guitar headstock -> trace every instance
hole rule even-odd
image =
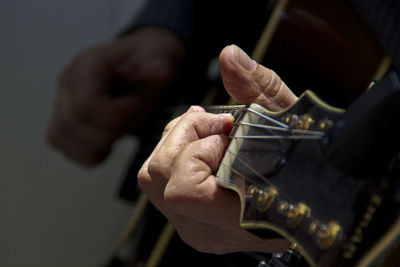
[[[370,249],[376,240],[365,246],[365,236],[366,230],[376,216],[376,211],[382,204],[381,189],[373,179],[361,179],[347,173],[329,162],[322,151],[325,136],[335,124],[339,122],[345,114],[344,110],[332,107],[322,102],[312,92],[308,91],[301,96],[297,103],[282,112],[271,112],[256,104],[249,105],[243,118],[237,121],[231,136],[232,140],[216,175],[217,182],[221,185],[237,192],[240,196],[242,208],[241,225],[245,228],[255,231],[258,235],[268,237],[273,232],[297,244],[302,254],[311,266],[352,266],[363,259],[364,252]]]

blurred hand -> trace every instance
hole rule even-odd
[[[172,223],[183,240],[199,251],[218,254],[241,251],[279,252],[287,248],[288,242],[282,239],[264,240],[253,235],[240,227],[240,202],[236,194],[217,185],[214,176],[228,143],[226,135],[230,132],[232,126],[233,118],[230,114],[208,114],[200,107],[191,107],[185,114],[170,122],[165,129],[162,138],[153,152],[142,167],[138,175],[138,180],[141,187],[153,203]],[[226,89],[237,102],[246,104],[256,102],[272,110],[279,110],[293,104],[298,99],[275,73],[251,60],[242,50],[235,46],[228,46],[221,53],[220,58],[222,78]]]
[[[145,27],[126,36],[106,44],[90,47],[74,57],[59,75],[54,110],[47,130],[47,140],[53,147],[59,150],[69,158],[84,166],[92,166],[102,161],[109,153],[114,142],[123,135],[130,132],[138,126],[149,110],[162,89],[172,81],[179,71],[180,64],[185,52],[184,44],[175,34],[165,29],[156,27]]]

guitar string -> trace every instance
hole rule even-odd
[[[240,120],[239,122],[235,122],[234,125],[237,129],[240,125],[261,128],[268,130],[272,130],[283,131],[289,133],[298,133],[304,135],[276,135],[254,136],[233,136],[229,135],[228,137],[232,139],[234,138],[257,139],[295,139],[302,140],[319,139],[325,134],[320,131],[316,131],[297,129],[292,129],[287,125],[280,122],[266,115],[249,108],[237,108],[232,111],[250,111],[258,116],[263,118],[280,126],[281,127],[276,126],[243,122]],[[231,153],[247,168],[262,180],[271,186],[278,187],[275,185],[264,176],[258,172],[235,153],[228,148],[227,152]],[[235,172],[240,176],[254,184],[261,186],[261,184],[241,173],[237,170],[233,169],[233,167],[221,162],[221,163]],[[282,191],[278,188],[279,191],[290,201],[294,203],[292,199]],[[242,114],[236,117],[240,118]]]
[[[292,129],[287,125],[276,120],[266,115],[249,108],[240,108],[232,110],[241,112],[245,111],[249,111],[256,115],[280,126],[280,127],[269,125],[258,124],[252,123],[242,122],[242,114],[234,118],[241,120],[238,122],[234,122],[235,130],[241,125],[285,132],[292,133],[292,135],[271,135],[249,136],[235,136],[229,135],[228,137],[231,139],[235,138],[252,139],[271,139],[275,140],[282,139],[313,140],[321,139],[324,133],[320,131],[316,131],[299,129]],[[248,163],[244,160],[236,153],[235,153],[228,148],[227,152],[232,154],[238,160],[248,169],[263,181],[269,185],[276,188],[279,192],[279,194],[285,198],[288,202],[288,208],[291,209],[296,202],[288,195],[269,180],[265,176],[260,173]],[[228,168],[233,172],[253,184],[261,187],[265,185],[245,175],[228,164],[221,162],[221,164]],[[293,135],[294,132],[303,135]],[[228,180],[232,183],[231,179]]]
[[[236,128],[242,125],[246,126],[259,128],[269,130],[283,131],[289,134],[292,133],[300,133],[297,135],[293,134],[291,135],[253,135],[255,136],[248,135],[244,136],[238,135],[229,135],[228,138],[256,139],[281,139],[304,140],[317,140],[321,139],[324,134],[323,132],[318,131],[304,130],[296,129],[282,128],[274,126],[261,124],[249,123],[240,121],[233,124]]]
[[[258,116],[263,118],[276,124],[284,128],[289,128],[289,126],[272,118],[267,115],[261,113],[253,109],[249,108],[247,108],[247,111],[249,111],[253,113],[254,114],[258,115]]]
[[[280,131],[294,133],[303,134],[305,134],[310,135],[308,134],[323,136],[325,132],[312,130],[294,129],[286,128],[268,125],[252,123],[244,122],[240,122],[238,123],[234,123],[235,126],[242,125],[258,128],[263,128],[263,129]]]
[[[247,139],[279,139],[279,140],[283,139],[302,140],[318,140],[322,138],[321,136],[300,136],[294,135],[290,136],[276,135],[269,135],[261,136],[263,135],[255,136],[240,136],[237,135],[233,136],[228,136],[228,138],[232,139],[236,138]]]
[[[238,175],[246,180],[251,182],[251,183],[256,185],[260,187],[261,187],[264,185],[251,178],[245,175],[236,169],[223,162],[221,162],[221,165],[223,165],[231,170]],[[268,180],[267,182],[269,182]]]
[[[211,109],[218,112],[219,113],[227,112],[232,114],[233,115],[231,112],[242,112],[249,111],[254,114],[258,116],[276,124],[280,126],[285,129],[288,129],[289,127],[289,126],[283,123],[278,121],[267,115],[261,113],[249,107],[241,108],[243,107],[236,107],[228,108],[230,107],[223,108],[218,107],[214,108],[209,108]]]
[[[292,198],[283,191],[277,186],[269,180],[265,176],[258,172],[244,160],[236,153],[228,149],[227,151],[235,156],[235,159],[237,159],[248,169],[252,172],[258,177],[269,185],[278,189],[280,195],[284,196],[287,200],[294,204],[295,202]],[[249,181],[254,184],[258,184],[261,188],[263,185],[258,182],[256,182],[251,178],[243,174],[241,174],[245,179],[245,180]],[[232,170],[234,168],[222,162],[220,163],[224,165]],[[241,173],[238,171],[237,171],[237,172]]]
[[[218,111],[231,111],[235,112],[239,111],[240,112],[249,111],[258,116],[276,124],[280,126],[280,127],[270,125],[251,123],[239,121],[240,122],[234,122],[234,126],[238,127],[238,126],[242,125],[259,128],[281,131],[291,133],[305,134],[303,135],[290,135],[286,136],[280,135],[272,135],[262,136],[264,135],[256,136],[228,136],[231,138],[258,139],[284,139],[307,140],[316,140],[321,139],[325,132],[312,130],[295,129],[289,128],[289,126],[274,119],[267,115],[261,113],[253,109],[249,108],[231,108],[233,109],[226,108],[222,108]]]

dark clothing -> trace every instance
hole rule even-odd
[[[148,0],[142,11],[132,23],[130,30],[149,25],[157,25],[171,30],[177,34],[191,49],[195,49],[197,53],[202,55],[201,60],[208,60],[218,55],[222,48],[233,43],[239,46],[247,52],[251,51],[259,36],[267,20],[266,12],[268,4],[267,0],[250,0],[244,5],[239,3],[239,1],[221,0],[216,1],[206,0]]]
[[[381,43],[391,57],[396,68],[400,70],[400,1],[396,0],[352,0],[353,4],[366,20],[373,30]]]
[[[151,25],[157,25],[169,29],[173,31],[184,40],[188,40],[193,33],[196,19],[196,1],[190,0],[173,0],[169,1],[157,0],[148,0],[143,10],[133,22],[131,26],[131,30],[135,28]]]
[[[202,31],[203,36],[200,37],[205,43],[210,42],[214,44],[220,43],[217,47],[221,49],[221,42],[227,44],[234,43],[239,45],[250,36],[259,35],[259,29],[257,25],[259,18],[265,17],[265,6],[267,1],[236,1],[221,0],[211,2],[208,0],[173,0],[169,1],[163,0],[149,0],[142,12],[132,25],[131,27],[134,28],[146,25],[159,25],[168,28],[175,32],[186,41],[194,38],[199,32],[199,25],[205,22],[207,31]],[[376,35],[388,53],[392,58],[397,69],[400,69],[400,2],[397,0],[349,0],[365,19],[374,31]],[[215,42],[214,38],[218,38],[220,42]],[[245,43],[245,50],[250,45]],[[254,37],[250,40],[254,43]]]

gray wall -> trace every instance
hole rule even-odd
[[[91,171],[77,167],[49,148],[44,141],[44,130],[50,114],[55,87],[55,78],[58,72],[74,53],[86,46],[109,39],[132,15],[141,4],[142,0],[34,0],[2,0],[0,4],[0,199],[0,267],[15,266],[99,266],[104,260],[117,239],[133,208],[117,198],[116,193],[128,157],[135,149],[135,142],[127,139],[119,143],[111,158],[97,169]]]

